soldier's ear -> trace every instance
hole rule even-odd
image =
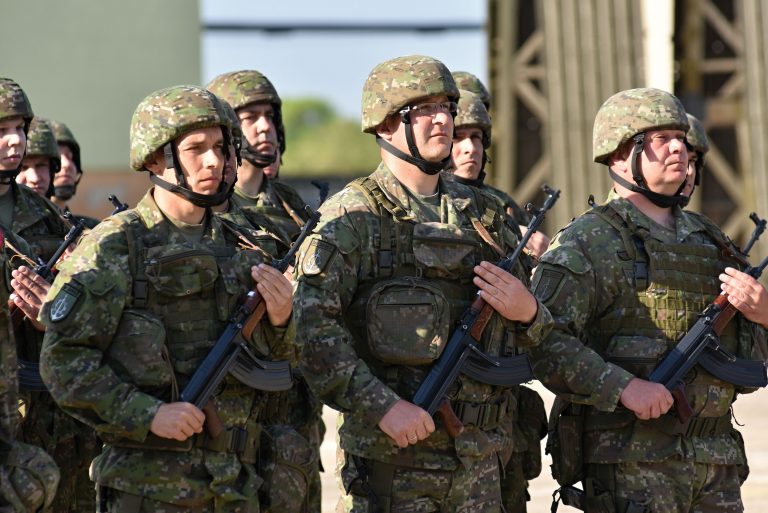
[[[376,132],[378,136],[387,141],[391,141],[393,136],[397,129],[400,122],[399,117],[390,115],[378,126],[376,128]]]
[[[158,149],[149,156],[145,164],[145,168],[152,173],[158,175],[162,174],[166,168],[165,163],[165,159],[163,154],[162,149]]]

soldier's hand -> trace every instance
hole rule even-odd
[[[480,290],[481,297],[495,310],[506,319],[528,323],[532,322],[537,313],[538,307],[535,297],[531,294],[526,285],[514,276],[491,263],[485,261],[474,268],[476,275],[473,281]]]
[[[729,302],[745,316],[749,320],[768,329],[768,293],[763,285],[751,276],[734,268],[727,267],[719,277],[721,281],[721,289],[727,293]]]
[[[672,395],[663,385],[644,380],[637,378],[633,378],[624,389],[620,397],[620,401],[623,406],[635,413],[638,418],[642,420],[657,418],[666,413],[672,406],[674,401]]]
[[[201,433],[205,419],[204,413],[191,403],[183,402],[161,404],[150,426],[150,431],[161,438],[174,439],[180,441],[184,441],[196,433]]]
[[[29,318],[33,326],[39,331],[44,331],[45,327],[37,321],[38,314],[41,307],[50,288],[50,284],[31,269],[22,265],[19,269],[12,271],[12,278],[11,283],[14,293],[12,297],[15,305]]]
[[[404,448],[411,444],[415,444],[419,441],[425,439],[434,431],[435,427],[432,417],[423,409],[407,401],[401,399],[395,403],[393,407],[385,414],[379,422],[379,428],[386,434],[395,441],[399,447]]]
[[[257,266],[252,267],[252,276],[257,284],[257,289],[264,299],[267,313],[270,323],[274,326],[285,326],[290,318],[292,310],[292,303],[293,287],[289,277],[280,272],[272,266],[264,264],[260,264]]]
[[[547,250],[550,242],[550,238],[540,231],[536,231],[531,236],[525,248],[538,260]],[[519,227],[523,235],[527,234],[528,229],[524,226]]]

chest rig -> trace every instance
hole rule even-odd
[[[453,328],[463,312],[475,297],[476,289],[472,282],[475,266],[484,260],[494,262],[499,259],[499,250],[506,252],[513,243],[503,238],[503,219],[488,199],[472,189],[465,208],[459,209],[458,218],[439,223],[421,223],[388,197],[373,178],[366,177],[354,181],[349,185],[363,194],[377,215],[369,220],[370,245],[363,255],[356,294],[345,314],[345,323],[352,333],[357,351],[377,376],[401,396],[411,398],[429,369],[429,365],[440,356]],[[482,344],[485,351],[494,355],[503,354],[506,341],[506,330],[496,315],[484,333]],[[468,397],[454,397],[484,403],[494,394],[493,387],[473,382],[473,385],[461,384],[457,387],[469,393]],[[497,249],[487,242],[488,237]]]
[[[624,218],[608,204],[594,209],[586,215],[596,215],[616,229],[620,235],[625,249],[617,254],[626,281],[624,286],[631,289],[617,295],[610,307],[588,331],[592,346],[607,360],[645,379],[659,362],[696,321],[699,315],[720,293],[719,275],[726,266],[741,268],[744,262],[731,248],[730,242],[711,224],[702,220],[701,224],[707,239],[702,244],[663,242],[653,239],[645,228],[639,227]],[[716,378],[697,366],[685,378],[687,396],[695,411],[702,417],[718,417],[726,414],[735,395],[735,387]],[[734,355],[744,351],[745,334],[740,332],[741,319],[736,319],[728,325],[721,337],[720,345]]]

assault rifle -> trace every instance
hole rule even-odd
[[[50,284],[53,280],[53,269],[67,248],[78,239],[86,227],[83,220],[75,220],[73,215],[69,211],[61,215],[70,223],[74,222],[64,239],[47,263],[37,266],[32,270]],[[19,370],[18,375],[20,389],[24,391],[47,391],[39,372],[39,363],[18,359]],[[20,333],[25,313],[10,299],[8,304],[12,327],[15,333]]]
[[[128,204],[122,202],[114,195],[109,195],[108,199],[113,205],[116,208],[111,212],[110,217],[116,214],[126,210],[129,208]]]
[[[263,298],[255,287],[247,295],[244,301],[234,310],[224,331],[190,379],[181,394],[181,401],[192,403],[206,413],[206,430],[212,438],[217,438],[224,428],[211,399],[228,373],[244,384],[255,389],[267,391],[285,391],[292,387],[292,379],[289,361],[268,361],[258,358],[249,348],[246,342],[251,336],[266,312],[266,308]],[[311,210],[307,205],[305,209],[309,217],[300,234],[287,253],[282,259],[272,261],[271,265],[282,273],[292,264],[295,255],[304,239],[310,234],[319,220],[320,214]]]
[[[476,299],[463,314],[438,360],[434,362],[428,374],[415,393],[412,402],[433,415],[438,412],[449,435],[454,438],[463,431],[463,426],[453,411],[446,393],[461,373],[483,383],[500,386],[512,386],[534,379],[531,363],[527,355],[523,354],[510,357],[489,357],[477,346],[493,313],[494,309],[483,300],[478,293]],[[518,260],[530,238],[543,222],[547,211],[551,209],[559,197],[561,191],[552,189],[545,185],[543,189],[547,197],[542,207],[538,209],[529,204],[529,210],[535,210],[535,214],[529,223],[528,230],[511,255],[501,259],[496,265],[506,271],[510,271]]]
[[[329,182],[325,181],[316,180],[312,180],[310,183],[318,189],[319,199],[318,207],[324,203],[328,196],[329,192]]]
[[[680,422],[684,423],[693,416],[693,412],[685,396],[683,378],[697,363],[717,378],[735,385],[753,388],[761,388],[768,385],[768,375],[766,371],[766,362],[739,358],[729,352],[719,344],[722,332],[738,311],[728,300],[728,295],[723,291],[713,302],[708,305],[693,326],[654,370],[649,377],[649,381],[663,384],[673,395],[676,414]],[[760,277],[768,262],[768,256],[756,267],[749,266],[744,272],[756,279]]]
[[[755,225],[755,227],[748,242],[742,250],[743,254],[748,257],[750,251],[753,246],[761,236],[765,230],[768,223],[765,219],[761,219],[755,212],[751,212],[749,216],[750,220],[752,220]]]

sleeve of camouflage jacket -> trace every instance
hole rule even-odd
[[[343,321],[342,314],[349,305],[355,292],[362,267],[371,258],[367,249],[370,238],[366,223],[373,215],[365,205],[347,197],[353,194],[348,190],[328,200],[323,206],[321,223],[315,234],[302,245],[297,267],[297,288],[294,298],[294,312],[297,327],[296,338],[301,354],[301,371],[320,401],[342,412],[353,411],[375,425],[400,397],[375,376],[364,361],[358,357],[352,342],[352,338]]]
[[[586,330],[617,291],[616,284],[620,282],[610,265],[603,262],[597,266],[594,252],[588,257],[584,249],[584,241],[599,238],[599,233],[580,234],[578,228],[571,226],[571,230],[567,229],[557,235],[536,270],[533,281],[533,290],[538,300],[546,305],[554,320],[554,328],[541,344],[530,351],[536,376],[553,392],[573,402],[594,405],[598,410],[613,411],[617,404],[622,391],[634,376],[630,373],[611,363],[606,362],[601,356],[582,342]]]
[[[116,330],[128,297],[130,271],[128,263],[126,237],[117,225],[108,220],[103,222],[84,239],[63,265],[41,310],[40,319],[47,327],[40,361],[41,375],[57,403],[68,412],[101,432],[108,432],[138,440],[144,440],[161,401],[141,391],[134,384],[123,382],[103,360]]]

